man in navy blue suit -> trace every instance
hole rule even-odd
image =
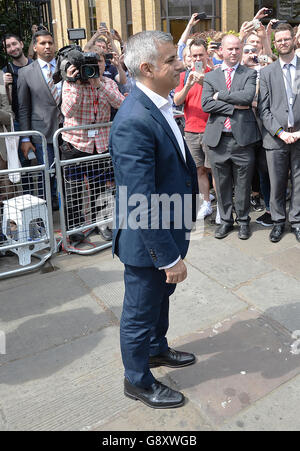
[[[190,365],[195,362],[195,355],[169,348],[166,335],[168,329],[169,297],[175,290],[176,284],[181,282],[188,276],[184,260],[189,244],[189,233],[196,218],[198,193],[197,174],[195,165],[172,114],[172,102],[168,93],[178,85],[182,64],[178,59],[172,36],[164,32],[150,31],[136,34],[130,38],[126,46],[125,63],[129,71],[136,79],[136,86],[120,108],[112,126],[110,138],[110,151],[113,162],[117,187],[115,223],[113,238],[113,250],[124,264],[125,295],[120,330],[121,352],[125,369],[124,392],[127,397],[137,399],[154,408],[165,408],[178,407],[184,404],[184,395],[164,385],[155,379],[149,368],[163,365],[174,368]]]

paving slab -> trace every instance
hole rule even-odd
[[[300,330],[300,281],[290,276],[279,271],[275,271],[265,275],[240,287],[235,293],[247,302],[255,306],[266,313],[266,315],[272,318],[280,323],[290,331]]]
[[[124,397],[122,391],[123,370],[119,352],[119,335],[117,327],[110,327],[69,343],[24,359],[9,363],[1,368],[0,403],[0,429],[17,431],[24,430],[61,430],[65,431],[87,429],[105,419],[131,407],[131,400]]]
[[[272,271],[272,267],[253,258],[248,257],[222,240],[218,240],[212,237],[205,236],[202,240],[194,241],[186,258],[187,262],[191,264],[205,274],[217,281],[225,287],[233,288],[252,279],[254,279]],[[216,246],[216,240],[219,243]]]
[[[201,432],[213,430],[213,427],[201,416],[201,412],[194,406],[192,402],[187,401],[185,405],[179,409],[151,409],[139,402],[136,402],[137,406],[117,414],[101,424],[97,425],[93,428],[93,431],[164,431],[201,431]],[[160,381],[164,382],[162,377]]]
[[[228,245],[244,254],[259,260],[267,255],[272,255],[289,249],[298,245],[294,235],[287,232],[279,243],[271,243],[269,239],[269,235],[272,229],[264,227],[254,222],[255,217],[260,216],[261,212],[258,213],[260,214],[252,215],[252,221],[250,224],[252,235],[249,240],[240,240],[238,237],[238,226],[235,226],[235,232],[229,234],[223,241]]]
[[[238,415],[220,429],[223,431],[295,431],[299,432],[300,428],[299,402],[300,396],[300,377],[298,376],[277,389],[266,397],[260,400],[243,412]]]
[[[265,256],[263,259],[266,263],[271,265],[282,272],[287,274],[300,280],[300,244],[299,244],[292,247],[282,251],[277,252],[277,253]]]
[[[165,369],[166,373],[186,395],[194,403],[198,406],[202,413],[212,424],[221,425],[271,392],[300,373],[300,356],[291,353],[292,337],[277,324],[254,309],[249,309],[214,325],[214,327],[186,337],[176,343],[177,348],[195,353],[197,357],[197,364],[181,369]]]
[[[193,331],[201,330],[208,327],[212,324],[228,317],[235,313],[246,309],[249,306],[229,290],[200,271],[187,263],[188,277],[184,282],[178,285],[174,294],[170,299],[170,325],[168,333],[168,339],[171,342],[181,336],[189,335]]]
[[[175,293],[171,298],[170,309],[170,328],[168,332],[168,338],[172,340],[180,336],[189,334],[191,330],[197,330],[208,326],[219,319],[227,316],[246,308],[247,304],[229,291],[187,263],[189,278],[177,287]],[[94,294],[120,319],[121,315],[124,295],[123,266],[119,261],[112,262],[108,259],[102,261],[100,267],[92,267],[80,269],[77,273],[80,277],[88,286],[92,288]]]
[[[78,275],[91,290],[95,295],[100,300],[111,310],[116,317],[120,319],[121,315],[124,295],[124,282],[123,278],[124,270],[124,265],[120,262],[118,258],[112,259],[112,256],[107,256],[99,261],[97,266],[91,266],[78,269]]]
[[[105,312],[89,294],[87,289],[83,287],[80,280],[72,273],[57,274],[56,279],[50,278],[36,279],[29,285],[22,287],[22,291],[18,288],[3,292],[2,297],[3,301],[0,305],[0,328],[6,335],[6,355],[0,355],[0,366],[10,361],[34,354],[92,333],[113,324],[113,318],[110,312]]]

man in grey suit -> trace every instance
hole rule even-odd
[[[36,32],[33,38],[34,49],[37,54],[37,60],[29,66],[23,68],[19,71],[18,86],[19,115],[20,127],[21,131],[35,130],[44,134],[47,140],[49,163],[50,167],[54,160],[53,140],[53,136],[55,132],[60,126],[63,121],[60,110],[61,96],[61,88],[60,84],[54,85],[52,77],[56,67],[55,54],[55,47],[52,35],[46,29]],[[33,151],[39,164],[44,164],[43,152],[41,144],[37,137],[32,137],[32,141],[28,138],[22,138],[21,149],[26,159],[30,151]],[[51,183],[52,203],[54,208],[57,209],[56,189],[55,178],[52,176]]]
[[[275,46],[279,54],[279,60],[262,70],[260,77],[260,88],[258,110],[263,123],[263,145],[266,151],[271,187],[270,210],[274,225],[270,235],[270,242],[279,242],[285,230],[286,214],[286,192],[289,170],[291,175],[292,189],[289,216],[289,220],[296,239],[300,242],[300,122],[300,58],[295,55],[295,39],[292,27],[287,24],[281,24],[275,31]]]
[[[242,53],[242,42],[233,35],[226,35],[222,42],[223,63],[221,67],[205,75],[202,97],[202,103],[203,111],[210,113],[204,136],[204,141],[209,147],[208,155],[216,185],[218,203],[221,219],[221,224],[215,232],[215,237],[219,239],[226,237],[233,228],[233,189],[234,187],[236,219],[239,225],[239,238],[245,240],[250,237],[249,217],[250,207],[251,184],[254,165],[254,145],[261,137],[257,123],[251,107],[256,91],[256,71],[239,64]]]

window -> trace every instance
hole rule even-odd
[[[97,23],[96,11],[96,7],[95,0],[88,0],[89,2],[89,11],[90,29],[91,35],[94,35],[98,28]]]
[[[255,8],[256,12],[265,6],[273,9],[273,17],[282,20],[286,20],[293,25],[296,25],[300,23],[300,4],[299,0],[272,0],[268,1],[262,0],[255,0]]]
[[[126,14],[127,32],[127,37],[131,36],[133,34],[132,17],[132,9],[131,0],[125,0],[126,2]]]
[[[161,0],[161,8],[162,30],[171,33],[174,38],[174,42],[178,42],[178,41],[193,13],[198,12],[205,12],[207,15],[207,19],[203,20],[196,26],[194,31],[204,31],[212,29],[220,30],[221,18],[221,0]]]

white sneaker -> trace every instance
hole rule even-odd
[[[210,201],[203,201],[203,202],[201,206],[197,216],[197,220],[203,219],[208,216],[212,214],[213,211],[211,205]]]
[[[215,200],[215,196],[214,195],[210,193],[209,196],[211,202]]]
[[[221,224],[221,220],[220,216],[219,207],[217,203],[217,211],[215,221],[215,223],[219,225]]]

